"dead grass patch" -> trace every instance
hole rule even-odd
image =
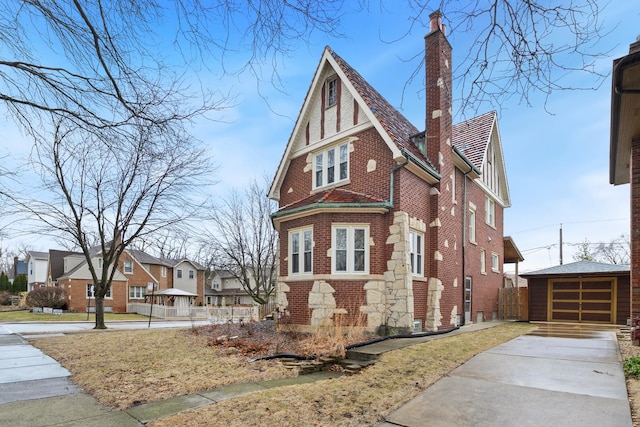
[[[277,388],[239,397],[185,412],[149,423],[152,427],[185,425],[194,426],[218,425],[235,426],[275,425],[286,426],[354,426],[373,425],[384,420],[385,416],[417,395],[450,371],[479,353],[532,330],[536,326],[519,323],[511,323],[491,328],[440,339],[383,354],[376,364],[357,375],[315,383]]]
[[[180,330],[155,330],[130,331],[100,331],[31,340],[33,344],[58,361],[73,374],[71,380],[92,395],[102,404],[114,409],[125,409],[139,404],[234,384],[294,376],[295,373],[274,362],[259,362],[248,364],[246,357],[241,354],[229,354],[228,349],[209,346],[205,337]]]

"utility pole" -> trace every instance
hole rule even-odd
[[[560,224],[559,237],[559,264],[562,265],[563,265],[563,236],[562,223]]]

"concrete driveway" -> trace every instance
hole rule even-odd
[[[414,399],[390,415],[381,426],[400,426],[411,427],[426,426],[590,426],[633,427],[624,376],[616,336],[617,328],[588,325],[540,324],[538,330],[479,354],[433,385]]]

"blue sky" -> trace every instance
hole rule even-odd
[[[545,106],[543,97],[534,97],[532,106],[520,105],[514,99],[503,105],[499,112],[499,126],[507,170],[512,206],[505,211],[505,234],[512,236],[525,257],[520,272],[558,265],[559,227],[563,223],[565,263],[573,261],[574,245],[587,239],[592,242],[608,241],[629,230],[629,186],[613,187],[608,182],[608,157],[610,98],[610,77],[596,91],[566,91],[553,94]],[[242,188],[253,178],[274,174],[325,45],[329,45],[411,121],[420,129],[424,129],[424,97],[420,87],[424,74],[401,96],[403,86],[417,65],[415,61],[406,61],[423,50],[423,37],[429,29],[414,26],[404,38],[391,42],[406,32],[410,25],[402,1],[390,12],[373,7],[366,13],[348,16],[343,22],[344,39],[315,35],[310,43],[298,46],[291,56],[284,58],[279,69],[284,90],[277,90],[266,83],[260,84],[260,92],[268,97],[269,105],[259,96],[255,81],[247,74],[221,79],[201,75],[203,83],[236,96],[235,106],[214,117],[217,121],[203,121],[195,124],[193,130],[210,151],[219,167],[217,178],[219,182],[213,190],[216,196],[225,196],[231,187]],[[598,71],[610,73],[612,60],[626,54],[629,46],[639,34],[640,7],[618,0],[609,4],[601,17],[606,29],[611,30],[598,50],[611,50],[608,56],[597,63]],[[28,152],[30,144],[18,131],[8,126],[3,129],[0,155],[21,156]],[[465,52],[466,35],[453,33],[448,36],[453,48],[454,67]],[[36,250],[49,249],[36,239],[20,238]],[[564,77],[578,81],[582,77],[577,74]],[[513,271],[513,265],[505,265],[506,271]]]

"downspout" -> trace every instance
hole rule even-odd
[[[473,171],[473,167],[471,165],[470,170],[464,173],[463,178],[463,211],[462,234],[462,277],[463,281],[462,286],[463,286],[462,301],[462,314],[461,319],[460,326],[465,325],[465,310],[466,276],[466,251],[467,241],[466,237],[467,221],[467,179],[467,175]],[[455,174],[455,167],[454,172]]]
[[[395,166],[392,170],[390,176],[390,185],[389,204],[388,208],[387,208],[390,213],[393,208],[394,208],[394,185],[395,173],[400,169],[407,165],[409,162],[409,158],[407,157],[404,162]]]

